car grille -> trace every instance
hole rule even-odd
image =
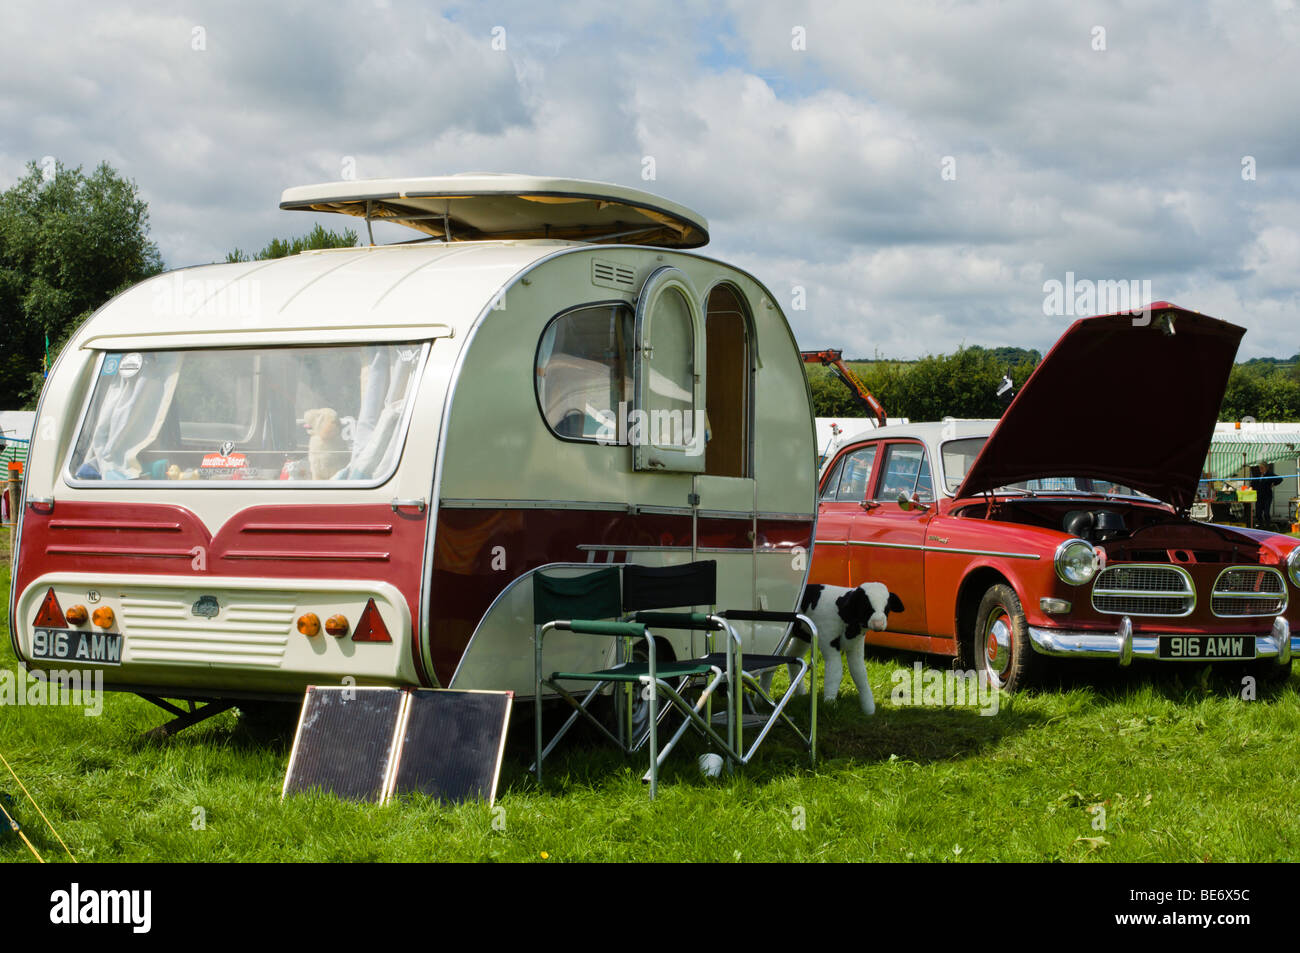
[[[1166,565],[1135,565],[1110,566],[1098,574],[1092,589],[1092,604],[1097,611],[1109,614],[1178,617],[1191,614],[1196,602],[1195,590],[1190,577],[1183,569]]]
[[[1217,616],[1228,617],[1257,616],[1275,616],[1285,611],[1288,601],[1284,580],[1278,571],[1269,567],[1251,566],[1238,566],[1225,569],[1216,580],[1211,601],[1212,612]]]

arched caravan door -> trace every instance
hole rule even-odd
[[[719,594],[730,607],[752,607],[755,589],[756,494],[752,470],[752,324],[741,294],[726,283],[715,284],[705,300],[682,270],[667,265],[652,272],[642,288],[636,310],[636,340],[640,349],[634,377],[634,410],[647,430],[634,442],[634,467],[640,471],[693,472],[691,491],[693,558],[719,560]]]
[[[729,586],[734,608],[754,607],[757,573],[756,542],[758,538],[756,488],[753,472],[754,357],[753,322],[742,292],[728,282],[715,283],[704,298],[705,358],[704,402],[707,433],[704,471],[694,476],[695,530],[695,558],[718,559],[720,565],[728,564]]]
[[[634,402],[629,441],[634,445],[634,465],[636,470],[664,470],[699,473],[705,471],[705,416],[701,398],[703,380],[704,330],[698,296],[688,276],[676,267],[666,266],[653,271],[644,284],[636,307],[635,336],[642,354],[634,364]]]

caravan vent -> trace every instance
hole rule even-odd
[[[636,272],[633,268],[598,259],[592,259],[592,284],[599,286],[620,289],[633,289],[636,285]]]

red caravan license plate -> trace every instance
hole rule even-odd
[[[1159,659],[1216,661],[1223,660],[1248,660],[1256,658],[1256,641],[1254,636],[1243,635],[1218,636],[1214,635],[1163,635],[1159,637],[1158,654]]]
[[[88,631],[36,628],[34,632],[32,654],[34,659],[48,660],[80,664],[117,666],[121,664],[122,635],[111,633],[97,633]]]

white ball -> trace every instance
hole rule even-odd
[[[722,757],[715,753],[707,753],[699,756],[698,762],[701,773],[707,777],[715,778],[720,776],[724,762]]]

